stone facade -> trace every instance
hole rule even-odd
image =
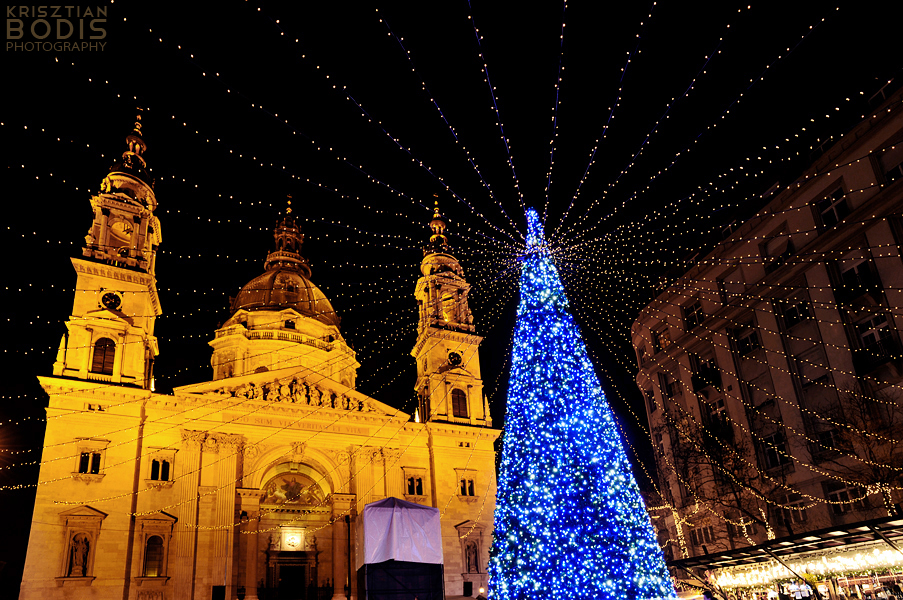
[[[424,265],[442,262],[447,268],[424,267],[415,293],[423,315],[432,315],[430,290],[440,290],[441,318],[421,320],[417,345],[419,406],[412,416],[355,390],[357,362],[329,302],[310,280],[310,270],[300,253],[303,238],[288,209],[276,229],[276,246],[266,261],[265,274],[249,283],[232,303],[232,316],[212,337],[214,380],[178,388],[170,396],[153,392],[152,361],[158,352],[152,319],[162,312],[156,291],[153,256],[160,241],[153,194],[145,170],[140,123],[128,138],[129,148],[91,202],[96,212],[83,257],[72,260],[79,275],[78,291],[52,375],[39,378],[50,399],[38,490],[20,599],[121,598],[144,600],[235,598],[337,599],[358,596],[353,564],[356,518],[366,504],[392,495],[441,510],[446,595],[485,587],[495,496],[495,442],[500,432],[492,429],[479,372],[479,343],[467,305],[463,270],[448,250],[444,220],[437,213],[431,226],[443,239],[424,248]],[[446,294],[442,285],[463,291]]]
[[[771,539],[900,512],[899,450],[871,436],[870,431],[890,431],[903,425],[903,412],[890,408],[899,404],[903,369],[899,308],[903,303],[903,268],[899,248],[903,233],[903,93],[898,91],[828,150],[791,184],[780,189],[755,216],[724,231],[724,239],[666,287],[641,313],[631,331],[639,365],[637,384],[644,395],[659,468],[662,501],[656,512],[660,541],[671,558],[697,556],[755,544]],[[890,465],[886,478],[878,468],[880,464]]]

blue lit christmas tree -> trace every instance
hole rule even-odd
[[[489,600],[521,600],[547,598],[632,600],[675,597],[674,591],[609,406],[603,394],[550,255],[538,215],[533,209],[528,211],[527,249],[524,255],[498,487],[494,540],[489,569]]]

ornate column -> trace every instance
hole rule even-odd
[[[261,494],[261,490],[255,489],[240,488],[236,490],[240,500],[241,517],[243,522],[240,547],[244,546],[245,565],[242,576],[239,580],[239,585],[245,587],[245,600],[258,600],[257,592],[259,548],[258,534],[259,522],[259,506]]]
[[[353,535],[353,530],[345,520],[346,515],[350,516],[353,523],[356,512],[354,509],[355,495],[334,493],[330,495],[329,500],[332,506],[333,532],[333,580],[334,594],[331,600],[343,600],[347,599],[345,586],[350,585],[352,599],[356,596],[356,574],[354,570],[354,555],[349,556],[349,535]],[[350,551],[354,552],[354,540],[352,536]],[[349,561],[353,570],[349,572]]]

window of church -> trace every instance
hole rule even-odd
[[[150,485],[158,486],[162,484],[167,484],[163,487],[168,487],[174,480],[174,470],[175,450],[167,448],[150,448],[147,457],[145,481]]]
[[[426,499],[426,491],[427,483],[426,470],[421,467],[402,467],[403,475],[403,488],[405,492],[405,499],[414,502],[424,502]]]
[[[451,394],[452,398],[453,417],[466,418],[469,416],[468,411],[466,395],[464,391],[459,389],[453,389]]]
[[[474,482],[473,478],[462,478],[460,481],[460,496],[475,496]]]
[[[114,363],[116,345],[114,341],[108,338],[102,338],[95,342],[94,347],[91,372],[108,375],[112,375]]]
[[[423,481],[422,477],[412,477],[407,477],[407,495],[423,495]]]
[[[157,460],[155,459],[151,461],[151,470],[150,479],[160,481],[168,481],[170,477],[170,463],[166,460]]]
[[[160,536],[155,535],[148,537],[145,547],[145,555],[143,577],[158,577],[162,575],[162,571],[164,551],[163,539]]]
[[[100,473],[102,454],[99,450],[94,452],[81,452],[79,462],[78,472],[85,474],[96,474]]]
[[[85,438],[79,438],[76,440],[77,446],[76,461],[72,475],[73,477],[87,482],[100,481],[104,475],[105,450],[109,442],[105,440]]]

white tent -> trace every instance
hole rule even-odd
[[[420,563],[443,564],[442,542],[440,523],[440,514],[438,509],[391,497],[366,505],[357,523],[356,568],[360,569],[363,565],[380,563],[390,560]]]

